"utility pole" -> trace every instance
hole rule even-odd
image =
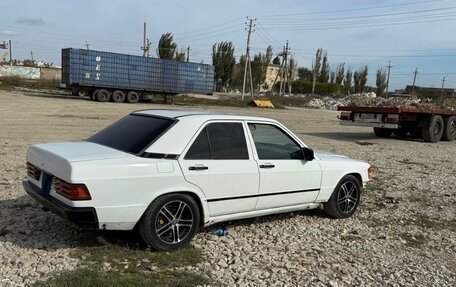
[[[30,52],[31,56],[31,60],[33,63],[34,58],[33,60],[33,51]]]
[[[446,81],[446,76],[444,76],[442,80],[441,79],[442,82],[441,95],[442,99],[444,95],[444,85]]]
[[[150,42],[149,39],[146,38],[146,32],[147,26],[146,22],[144,22],[143,35],[143,47],[141,47],[141,50],[143,50],[143,56],[145,57],[149,57]]]
[[[390,73],[390,69],[394,66],[391,66],[391,61],[387,62],[389,63],[387,67],[388,69],[387,77],[386,90],[386,98],[388,98],[389,85]]]
[[[190,50],[190,46],[188,46],[187,49],[187,53],[186,62],[189,62],[189,56]]]
[[[416,79],[418,72],[418,68],[416,68],[414,74],[413,84],[411,93],[411,97],[415,96],[414,95],[415,87]]]
[[[89,50],[89,46],[90,46],[88,42],[86,41],[85,40],[85,45],[87,50]]]
[[[12,58],[12,51],[11,40],[9,40],[9,49],[10,63],[11,67],[13,63]]]
[[[246,83],[247,72],[247,68],[249,69],[250,79],[250,87],[251,99],[253,100],[254,97],[253,92],[253,88],[252,73],[250,55],[250,41],[251,37],[252,29],[255,25],[253,25],[253,21],[256,21],[256,18],[254,19],[247,17],[248,23],[248,34],[247,38],[246,57],[246,61],[244,69],[243,87],[242,94],[242,100],[244,100],[245,89]]]

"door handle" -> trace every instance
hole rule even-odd
[[[187,169],[194,171],[195,170],[206,170],[209,168],[206,166],[202,166],[204,165],[199,166],[199,165],[197,166],[191,166]]]
[[[275,166],[275,165],[268,163],[260,165],[260,168],[274,168]]]

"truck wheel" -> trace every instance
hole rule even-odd
[[[97,94],[99,90],[93,90],[90,94],[90,99],[94,101],[97,99]]]
[[[97,91],[96,97],[97,101],[102,102],[108,102],[110,98],[110,94],[109,91],[102,89]]]
[[[155,249],[162,251],[168,251],[177,249],[189,243],[199,229],[200,217],[200,212],[197,204],[191,196],[184,194],[168,194],[160,197],[152,202],[146,211],[139,223],[139,231],[143,241]]]
[[[377,137],[388,138],[390,137],[393,131],[392,129],[382,128],[377,128],[373,127],[374,133]]]
[[[138,93],[134,91],[130,91],[129,93],[128,91],[127,98],[127,102],[130,103],[138,103],[140,98],[139,94]]]
[[[359,204],[361,195],[361,184],[355,176],[351,175],[347,175],[343,177],[336,187],[327,203],[326,201],[323,206],[324,212],[330,216],[336,218],[348,218],[354,214]]]
[[[112,97],[113,102],[117,103],[121,103],[125,101],[125,96],[126,96],[124,92],[119,90],[117,90],[113,92]]]
[[[456,139],[456,116],[451,116],[444,119],[444,130],[442,138],[442,140],[448,141],[452,141]]]
[[[429,142],[436,143],[441,139],[444,131],[444,122],[441,116],[439,115],[434,115],[431,119],[428,125],[422,128],[422,136],[425,142]]]

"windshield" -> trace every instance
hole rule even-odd
[[[90,137],[86,141],[95,143],[133,154],[138,154],[146,148],[151,143],[155,140],[168,128],[173,124],[174,120],[140,115],[128,115]]]

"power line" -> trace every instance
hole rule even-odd
[[[419,4],[423,4],[432,2],[433,3],[441,1],[441,0],[429,0],[425,1],[413,2],[399,4],[389,5],[376,6],[347,9],[343,9],[327,11],[320,11],[303,13],[285,14],[280,14],[260,15],[256,17],[261,18],[268,18],[292,16],[312,15],[327,14],[337,13],[344,12],[350,12],[357,11],[372,10],[376,9],[389,8],[403,6],[415,5]]]

